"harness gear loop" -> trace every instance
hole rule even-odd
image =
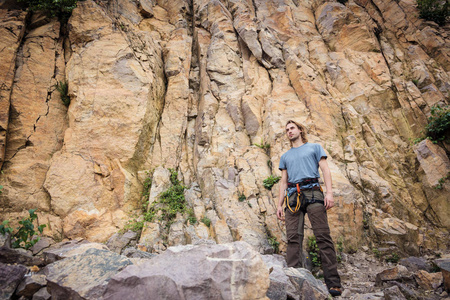
[[[297,190],[297,203],[295,209],[293,210],[289,204],[289,198],[287,194],[287,190],[285,190],[285,198],[286,206],[292,213],[296,213],[300,209],[301,203],[300,199],[301,189],[299,185],[299,183],[296,184]]]

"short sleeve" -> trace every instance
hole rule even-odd
[[[317,144],[317,147],[315,153],[316,151],[316,158],[318,162],[320,161],[322,157],[327,158],[327,155],[325,151],[321,145],[319,144]]]
[[[279,170],[284,170],[288,168],[286,168],[286,164],[285,160],[284,155],[283,155],[280,160],[279,166]]]

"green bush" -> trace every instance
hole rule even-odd
[[[58,17],[59,21],[65,22],[69,19],[73,10],[76,6],[77,0],[19,0],[17,1],[25,3],[30,11],[40,11],[44,12],[47,16],[52,17]]]
[[[274,252],[275,253],[279,253],[279,247],[280,243],[277,241],[276,237],[268,237],[268,241],[271,247],[273,248]]]
[[[0,233],[4,235],[7,234],[12,234],[12,245],[15,249],[21,247],[27,249],[31,248],[35,244],[40,240],[40,237],[34,237],[37,233],[34,226],[33,222],[37,219],[37,215],[35,213],[36,209],[29,209],[29,217],[23,219],[18,223],[22,226],[17,227],[17,232],[13,233],[13,229],[9,225],[9,220],[4,220],[0,226]],[[43,230],[47,225],[43,224],[36,227],[40,234],[42,234]]]
[[[187,212],[187,205],[184,194],[186,187],[181,184],[177,177],[178,173],[172,169],[168,169],[171,173],[170,178],[172,185],[169,189],[162,193],[161,193],[158,201],[153,202],[145,216],[146,221],[152,222],[154,218],[160,210],[162,214],[158,221],[167,221],[170,225],[175,218],[178,212],[183,213]]]
[[[446,176],[443,177],[438,180],[438,184],[433,188],[437,189],[443,189],[445,181],[450,178],[450,172],[448,172]]]
[[[450,108],[447,104],[443,106],[435,105],[431,107],[431,115],[428,119],[428,123],[426,127],[426,135],[435,141],[443,141],[450,138],[446,135],[450,129]]]
[[[267,153],[265,154],[269,154],[270,146],[270,144],[266,143],[265,144],[262,138],[261,140],[261,144],[259,144],[255,143],[254,145],[262,149]]]
[[[208,217],[204,217],[201,219],[201,223],[202,222],[208,227],[210,227],[211,223],[211,221]]]
[[[269,177],[264,180],[263,181],[263,185],[265,188],[270,190],[276,183],[278,183],[281,178],[280,176],[276,176],[270,175]]]
[[[13,230],[10,226],[9,228],[9,220],[4,220],[0,226],[0,234],[4,235],[8,234],[12,234]]]
[[[441,26],[445,25],[446,22],[449,15],[450,5],[448,0],[417,0],[417,4],[419,11],[419,16],[424,19],[435,22]]]
[[[197,223],[197,218],[195,216],[193,209],[189,209],[188,212],[188,219],[187,219],[191,225],[193,225]]]
[[[395,263],[399,263],[397,262],[401,259],[400,258],[398,254],[394,252],[395,253],[391,253],[393,254],[385,258],[385,261],[388,262]]]
[[[313,267],[321,267],[321,258],[319,252],[319,248],[317,244],[315,236],[310,236],[308,237],[308,241],[307,243],[308,249],[307,249],[310,256]]]
[[[67,107],[70,105],[70,98],[68,95],[68,83],[64,81],[65,82],[59,80],[55,86],[56,90],[60,93],[60,97],[64,105]]]
[[[146,172],[147,177],[145,179],[143,183],[143,189],[142,196],[148,198],[150,193],[150,191],[152,184],[152,178],[151,174],[147,171]]]
[[[241,202],[245,201],[246,200],[246,196],[242,193],[242,194],[239,193],[238,197],[238,201]]]

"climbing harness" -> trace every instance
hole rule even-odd
[[[325,203],[321,200],[315,200],[313,192],[311,200],[307,200],[302,190],[319,190],[323,193],[322,187],[318,183],[318,178],[309,178],[297,183],[288,183],[288,188],[296,187],[297,197],[295,208],[293,208],[290,204],[289,198],[288,189],[285,190],[285,203],[287,208],[293,213],[300,211],[298,210],[306,211],[306,207],[310,204],[315,203]]]

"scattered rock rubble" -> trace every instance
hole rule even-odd
[[[57,299],[123,299],[131,297],[135,300],[148,299],[148,295],[156,295],[165,299],[306,299],[331,299],[322,280],[316,279],[308,269],[288,268],[282,255],[261,255],[245,242],[236,242],[225,244],[202,243],[171,247],[159,255],[139,250],[136,246],[137,236],[131,232],[114,235],[106,245],[78,239],[55,244],[51,239],[45,238],[28,251],[21,249],[10,249],[6,244],[0,247],[0,299],[40,300]],[[371,300],[384,299],[388,300],[415,299],[420,300],[449,299],[450,254],[445,254],[440,257],[406,257],[396,263],[386,262],[376,257],[366,246],[352,254],[342,254],[342,261],[339,268],[345,290],[338,299]]]

